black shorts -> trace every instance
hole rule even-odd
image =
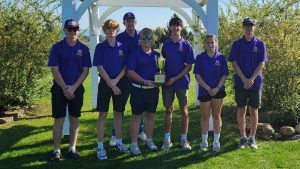
[[[138,88],[133,86],[131,89],[131,94],[130,101],[132,112],[132,114],[136,115],[140,115],[144,112],[155,113],[158,104],[159,92],[159,88],[146,89]]]
[[[244,89],[235,89],[235,100],[237,104],[237,107],[240,108],[244,107],[248,105],[254,108],[260,108],[261,104],[261,91],[256,91]]]
[[[64,96],[62,88],[58,85],[59,84],[54,83],[51,89],[52,101],[52,117],[55,118],[62,118],[66,116],[66,109],[68,105],[68,111],[71,116],[76,117],[80,117],[81,115],[81,110],[83,103],[83,101],[84,87],[81,85],[76,89],[74,93],[76,97],[74,99],[70,100],[69,100]]]
[[[223,90],[220,91],[214,96],[207,95],[203,96],[198,96],[198,100],[201,102],[207,102],[212,100],[213,99],[222,99],[226,96],[226,92]]]
[[[113,106],[113,110],[117,112],[122,112],[125,110],[126,100],[126,94],[128,91],[128,89],[129,85],[127,80],[126,80],[124,76],[118,83],[117,86],[121,90],[121,94],[119,95],[114,95],[113,91],[112,90],[107,84],[105,80],[101,79],[98,86],[98,91],[97,106],[97,110],[100,112],[108,112],[109,109],[110,99],[112,96]]]

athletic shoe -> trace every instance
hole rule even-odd
[[[50,159],[49,162],[59,162],[61,158],[62,158],[61,153],[57,152],[56,151]]]
[[[220,151],[220,142],[214,142],[213,145],[212,150],[218,152],[216,151]]]
[[[246,147],[247,143],[247,138],[241,138],[239,144],[238,143],[238,148],[243,149]]]
[[[191,150],[191,147],[187,140],[183,139],[185,140],[181,140],[181,143],[180,143],[182,150]]]
[[[200,145],[200,150],[203,151],[207,151],[208,149],[208,142],[206,141],[202,141]]]
[[[148,141],[149,140],[146,141],[148,148],[152,151],[157,151],[158,148],[157,147],[153,141],[154,140],[150,140]]]
[[[249,140],[248,145],[249,143],[250,148],[254,149],[258,149],[258,147],[254,138],[250,137]]]
[[[109,144],[111,146],[116,146],[117,140],[116,136],[112,136],[110,141]]]
[[[145,132],[141,132],[138,136],[139,139],[143,141],[146,141],[147,139],[147,134],[146,136]]]
[[[68,153],[68,157],[74,160],[78,160],[79,158],[79,154],[78,156],[77,152],[69,151]]]
[[[97,149],[97,156],[99,160],[103,160],[107,159],[107,155],[105,149],[104,148],[102,149]]]
[[[172,144],[171,140],[166,139],[165,138],[162,146],[162,150],[167,150],[174,145]]]
[[[141,152],[138,146],[139,145],[131,145],[130,148],[131,153],[136,156],[141,155]]]
[[[123,152],[127,154],[130,154],[130,150],[124,145],[126,144],[117,144],[117,147],[120,152]]]

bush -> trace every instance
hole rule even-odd
[[[60,19],[54,15],[54,11],[48,8],[49,2],[41,0],[39,1],[14,0],[16,1],[8,1],[0,2],[0,65],[1,69],[0,74],[0,82],[1,86],[0,91],[0,109],[8,109],[14,107],[18,107],[30,104],[34,99],[44,94],[48,90],[44,90],[50,85],[49,69],[47,66],[49,51],[54,42],[60,39]]]
[[[276,1],[272,0],[258,1],[260,0],[230,0],[225,9],[220,10],[219,18],[220,20],[220,29],[219,34],[220,50],[228,55],[231,43],[243,34],[242,27],[242,20],[247,17],[255,18],[258,22],[256,32],[256,36],[265,41],[267,47],[268,61],[264,70],[264,85],[262,102],[263,100],[263,106],[275,111],[274,123],[278,123],[288,125],[288,124],[292,125],[299,122],[300,102],[300,52],[299,50],[300,42],[299,15],[300,15],[299,0]],[[229,71],[232,72],[232,67]]]

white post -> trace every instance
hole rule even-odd
[[[218,36],[218,0],[208,0],[207,3],[206,9],[207,13],[206,15],[207,19],[206,18],[207,23],[207,27],[206,25],[207,30],[207,34],[213,34],[217,36]],[[213,120],[212,115],[210,115],[209,124],[209,131],[212,131],[213,129]]]
[[[75,19],[75,1],[73,0],[62,0],[62,38],[66,37],[63,31],[64,26],[64,22],[68,19]],[[70,135],[69,130],[69,119],[68,106],[67,108],[66,115],[63,127],[63,135]]]
[[[90,32],[90,44],[91,44],[90,48],[91,60],[93,61],[96,46],[99,42],[99,30],[97,22],[98,21],[99,11],[98,6],[92,5],[89,10],[89,22],[90,28],[89,26]],[[99,78],[97,68],[93,66],[91,69],[91,79],[92,97],[92,108],[95,109],[96,109],[97,105],[97,100],[98,86],[98,82]]]

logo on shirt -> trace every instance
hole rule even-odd
[[[121,56],[123,56],[124,55],[123,50],[119,50],[119,51],[118,55]]]
[[[180,44],[180,45],[178,49],[179,52],[183,52],[183,47],[181,43]]]
[[[83,53],[81,49],[78,49],[76,55],[78,56],[82,56]]]
[[[255,46],[253,49],[253,52],[257,52],[258,50],[259,49]]]
[[[221,61],[217,60],[216,59],[215,66],[220,66],[220,62]]]

